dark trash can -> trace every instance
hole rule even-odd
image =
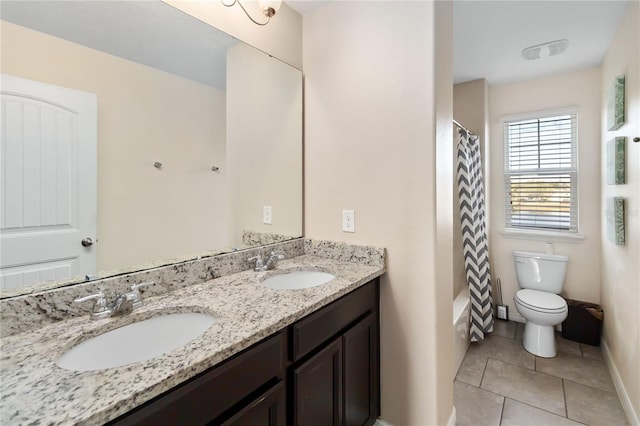
[[[568,314],[567,318],[562,324],[562,337],[566,339],[599,347],[600,343],[603,318],[604,314],[601,306],[596,304],[569,299],[565,299],[568,306]]]

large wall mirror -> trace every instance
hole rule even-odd
[[[178,261],[302,236],[302,72],[160,1],[109,1],[1,1],[2,145],[2,281],[1,298],[45,288],[142,269]],[[94,104],[93,120],[79,125],[80,119],[93,113],[77,113],[74,103],[65,104],[68,95]],[[89,207],[78,207],[87,198]]]

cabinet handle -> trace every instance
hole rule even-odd
[[[252,403],[252,408],[257,406],[263,402],[266,398],[266,396],[261,397],[258,401],[253,404]]]

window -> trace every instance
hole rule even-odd
[[[577,167],[577,113],[561,115],[545,116],[530,119],[505,121],[504,126],[505,156],[505,227],[527,230],[578,232]]]

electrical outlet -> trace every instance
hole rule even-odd
[[[272,210],[271,206],[263,206],[263,223],[271,225],[272,223]]]
[[[342,228],[343,232],[347,232],[354,233],[355,231],[355,215],[354,210],[343,210],[342,215]]]

